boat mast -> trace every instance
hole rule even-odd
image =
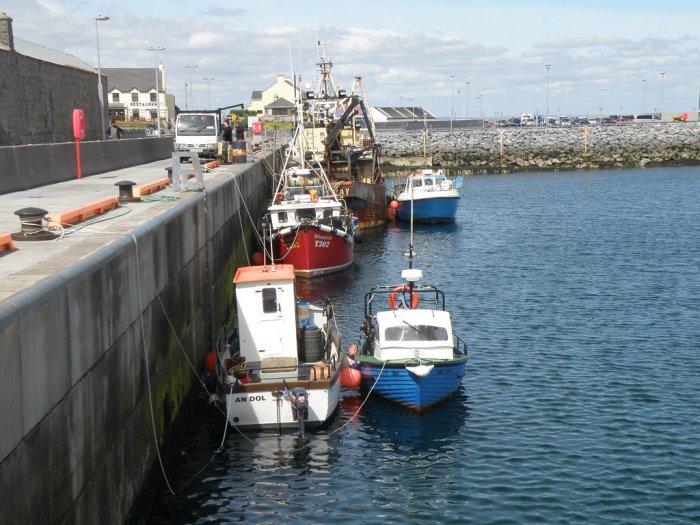
[[[334,80],[331,74],[332,65],[332,60],[328,57],[326,52],[327,44],[324,42],[319,40],[317,43],[321,50],[321,54],[317,65],[319,69],[319,78],[315,93],[317,97],[320,97],[326,99],[336,98],[338,90]]]
[[[411,180],[410,196],[411,194],[410,203],[410,225],[409,248],[408,257],[409,269],[412,269],[412,265],[414,253],[413,248],[414,224],[413,218],[414,214],[414,194],[412,181]],[[409,285],[412,293],[413,286],[413,282],[410,282]]]

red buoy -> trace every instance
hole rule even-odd
[[[341,375],[341,386],[348,388],[356,388],[360,385],[361,377],[361,373],[359,369],[352,367],[347,367],[342,370]]]
[[[264,256],[262,252],[255,251],[252,255],[252,260],[254,265],[259,266],[263,265],[264,263]]]
[[[207,355],[205,359],[205,369],[207,373],[211,374],[215,374],[215,369],[217,357],[217,352],[212,350]]]

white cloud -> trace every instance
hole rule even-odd
[[[665,109],[685,112],[697,106],[700,45],[689,23],[700,16],[700,3],[686,1],[661,3],[645,0],[611,2],[588,0],[522,2],[514,0],[461,2],[438,0],[429,3],[407,0],[341,2],[328,0],[322,3],[301,0],[294,5],[266,0],[246,0],[231,6],[202,2],[152,0],[149,4],[129,0],[110,4],[94,0],[6,0],[2,8],[14,19],[15,36],[73,54],[91,64],[96,64],[95,15],[106,14],[112,19],[99,24],[102,66],[109,67],[152,67],[154,56],[144,48],[159,45],[167,49],[159,55],[168,70],[168,83],[180,104],[184,101],[184,84],[191,72],[181,66],[194,63],[195,101],[208,89],[201,76],[215,76],[210,86],[213,105],[222,106],[249,100],[250,92],[268,86],[278,73],[301,72],[305,83],[314,78],[318,38],[329,43],[336,81],[349,88],[355,75],[363,77],[371,103],[393,106],[411,99],[440,115],[448,115],[456,90],[461,90],[462,106],[466,106],[466,82],[469,81],[470,113],[479,105],[475,98],[481,92],[485,113],[543,109],[547,75],[544,64],[549,63],[549,107],[560,107],[563,112],[578,113],[598,107],[599,88],[605,88],[606,106],[641,109],[641,80],[646,77],[647,105],[660,104],[660,72],[665,72]]]

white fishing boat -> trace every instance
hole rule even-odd
[[[333,309],[329,302],[322,307],[303,302],[297,302],[294,269],[291,265],[282,264],[244,267],[238,269],[234,278],[237,313],[237,338],[218,353],[216,365],[218,388],[211,401],[218,401],[226,412],[229,423],[241,430],[289,429],[297,428],[303,437],[306,427],[320,426],[330,418],[338,406],[342,358],[339,332],[333,328]]]
[[[406,222],[411,221],[411,212],[413,221],[417,223],[450,223],[455,221],[457,211],[460,199],[460,194],[458,186],[461,180],[451,181],[441,170],[423,169],[407,177],[405,184],[394,186],[393,195],[397,205],[397,219]]]

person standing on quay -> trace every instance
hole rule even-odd
[[[222,139],[225,143],[230,144],[231,144],[233,136],[233,131],[230,125],[228,120],[226,120],[225,122],[224,120],[224,125],[222,133]]]
[[[245,131],[240,122],[237,122],[236,125],[235,129],[235,133],[236,141],[241,141],[245,140]]]
[[[118,140],[122,137],[123,129],[117,125],[115,120],[112,120],[110,125],[107,130],[109,139],[112,140]]]

